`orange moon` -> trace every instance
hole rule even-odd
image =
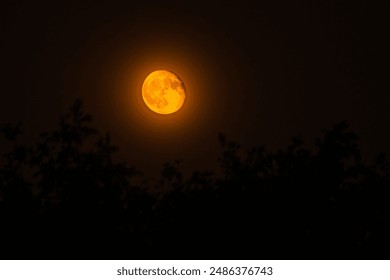
[[[162,114],[170,114],[174,113],[180,109],[183,105],[186,97],[184,84],[178,76],[172,72],[165,70],[158,70],[149,74],[145,80],[142,87],[142,97],[148,108],[157,113]]]

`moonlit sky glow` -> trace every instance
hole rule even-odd
[[[361,137],[362,147],[373,154],[387,150],[390,136],[382,131],[390,120],[388,112],[388,95],[380,79],[384,77],[382,51],[385,30],[381,15],[370,17],[367,10],[356,4],[327,2],[323,4],[303,5],[287,1],[281,5],[271,2],[236,3],[229,1],[221,5],[209,2],[203,6],[199,1],[185,3],[160,1],[153,4],[142,1],[95,2],[65,1],[8,1],[2,12],[2,41],[0,45],[3,70],[1,83],[7,96],[0,104],[1,121],[13,122],[25,119],[31,135],[55,127],[58,114],[65,111],[76,98],[81,97],[100,130],[110,132],[114,143],[122,149],[118,157],[147,169],[152,165],[158,169],[161,163],[181,158],[192,167],[203,169],[209,167],[220,152],[217,137],[219,131],[246,146],[263,144],[272,149],[284,147],[294,135],[302,135],[310,143],[325,128],[345,119]],[[148,109],[141,97],[142,84],[148,74],[160,68],[176,73],[186,85],[186,103],[176,114],[160,116]]]
[[[181,18],[181,28],[169,26],[176,23],[169,21],[152,23],[148,25],[122,29],[118,26],[127,26],[129,23],[118,21],[111,29],[99,34],[96,38],[90,38],[78,55],[77,63],[71,71],[77,75],[83,77],[79,84],[74,84],[74,77],[70,77],[72,88],[67,92],[86,92],[85,101],[97,116],[99,123],[103,123],[103,127],[108,127],[116,143],[134,157],[137,163],[160,166],[160,157],[167,161],[183,158],[202,167],[207,158],[216,158],[218,153],[217,132],[229,128],[224,120],[234,103],[230,98],[226,98],[226,92],[235,91],[238,95],[243,90],[236,86],[241,83],[229,83],[246,71],[235,68],[225,70],[235,61],[237,66],[247,62],[226,59],[234,53],[242,58],[233,45],[222,50],[218,46],[223,41],[227,46],[230,39],[194,18]],[[173,115],[157,115],[148,108],[142,98],[142,85],[146,77],[152,72],[159,69],[164,69],[176,73],[185,84],[186,92],[186,100],[182,108]],[[105,43],[100,45],[100,50],[91,53],[90,48],[103,38]],[[242,113],[246,108],[240,107],[234,108],[236,114]],[[155,31],[164,28],[164,33],[160,34]],[[203,29],[208,29],[209,33],[202,33]],[[69,103],[74,96],[68,96]],[[85,73],[83,69],[89,69]]]

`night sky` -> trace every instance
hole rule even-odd
[[[390,247],[389,231],[390,161],[380,152],[390,153],[390,99],[387,80],[387,10],[371,1],[144,1],[72,1],[6,1],[0,4],[0,91],[0,258],[139,259],[227,258],[258,259],[371,259],[387,258]],[[169,70],[183,81],[187,96],[183,107],[174,114],[160,115],[150,110],[143,101],[141,92],[145,78],[154,70]],[[18,138],[18,122],[22,122],[24,134]],[[93,115],[92,125],[82,112]],[[94,135],[90,125],[101,132]],[[305,147],[296,136],[302,136]],[[120,147],[117,153],[111,144]]]
[[[390,134],[388,130],[390,97],[383,81],[385,76],[384,45],[386,31],[384,8],[359,1],[102,1],[3,1],[0,11],[1,34],[0,39],[1,83],[0,122],[12,122],[23,121],[28,138],[35,139],[38,133],[55,127],[59,114],[66,111],[76,98],[81,98],[85,103],[86,110],[94,116],[94,124],[102,131],[109,131],[115,144],[121,148],[118,157],[136,165],[140,169],[151,172],[165,162],[181,158],[185,167],[203,169],[213,167],[219,152],[217,137],[219,131],[247,147],[263,143],[272,150],[286,146],[294,135],[301,135],[310,143],[333,124],[345,119],[360,137],[361,146],[368,156],[389,150]],[[149,111],[141,99],[141,85],[149,72],[164,68],[178,74],[188,90],[187,100],[183,109],[173,115],[162,116]]]

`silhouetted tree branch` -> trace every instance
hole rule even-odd
[[[92,126],[92,116],[84,112],[82,101],[76,100],[67,113],[60,117],[57,129],[40,134],[38,141],[30,145],[21,144],[18,140],[23,131],[21,125],[2,124],[0,128],[1,135],[12,144],[11,150],[3,152],[3,165],[0,169],[0,218],[2,222],[2,256],[13,258],[17,247],[21,258],[34,258],[34,252],[43,252],[47,258],[66,252],[77,258],[105,257],[104,251],[112,252],[112,258],[165,258],[167,251],[177,257],[191,258],[195,255],[220,258],[298,258],[369,258],[382,250],[390,249],[388,222],[390,215],[389,199],[390,195],[390,164],[385,154],[379,155],[372,164],[365,162],[359,148],[357,135],[349,131],[346,122],[338,123],[316,140],[316,150],[307,149],[301,137],[294,137],[285,150],[269,151],[261,145],[247,150],[221,133],[217,136],[222,150],[218,160],[224,174],[218,177],[211,171],[194,171],[188,178],[184,178],[179,161],[162,165],[160,183],[166,191],[162,196],[155,196],[147,192],[141,184],[147,180],[141,172],[124,162],[116,162],[112,157],[119,149],[112,144],[109,133],[101,133]]]

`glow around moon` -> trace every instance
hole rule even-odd
[[[149,108],[153,111],[160,114],[171,114],[179,110],[183,106],[185,99],[185,89],[183,83],[178,76],[171,72],[166,70],[158,70],[149,74],[145,80],[142,87],[142,96],[144,101]]]

